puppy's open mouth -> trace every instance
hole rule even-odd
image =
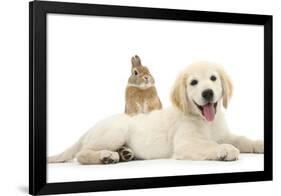
[[[215,117],[216,112],[217,102],[215,103],[208,103],[202,106],[199,105],[194,101],[195,104],[200,111],[203,116],[204,116],[207,121],[213,121]]]

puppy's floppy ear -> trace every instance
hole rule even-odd
[[[171,98],[172,104],[182,111],[182,112],[187,113],[187,106],[188,104],[186,92],[186,80],[187,76],[185,73],[181,73],[177,78],[174,85],[172,89],[171,96]]]
[[[232,95],[233,87],[232,83],[229,77],[226,73],[222,68],[219,68],[220,79],[221,79],[223,91],[222,94],[223,92],[223,104],[224,108],[227,108],[229,101]]]

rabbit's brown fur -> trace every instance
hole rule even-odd
[[[129,115],[135,115],[139,113],[147,113],[153,110],[159,109],[163,108],[160,100],[157,94],[156,88],[154,85],[154,79],[147,67],[143,66],[140,59],[137,55],[136,55],[131,58],[132,64],[132,74],[129,79],[128,82],[128,86],[127,84],[125,99],[126,97],[125,113]]]
[[[144,90],[136,87],[128,86],[126,89],[126,102],[125,113],[131,115],[135,115],[139,113],[147,113],[153,110],[157,109],[161,109],[162,107],[161,101],[157,95],[156,89],[154,86]]]

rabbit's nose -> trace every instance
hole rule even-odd
[[[144,79],[147,80],[149,79],[148,76],[144,76]]]

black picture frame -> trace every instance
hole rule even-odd
[[[33,1],[29,3],[29,75],[29,126],[29,193],[33,195],[44,194],[72,193],[85,192],[117,190],[148,188],[167,187],[224,183],[263,181],[272,180],[272,136],[272,70],[272,21],[273,19],[271,15],[261,15],[230,13],[166,9],[104,5],[59,2]],[[170,20],[212,22],[221,23],[248,24],[256,24],[264,26],[264,144],[264,171],[211,174],[161,177],[137,178],[131,179],[86,181],[59,183],[47,183],[46,178],[47,169],[46,158],[46,135],[47,101],[46,86],[47,88],[46,65],[46,21],[48,13],[67,14],[98,16],[105,16],[131,18],[138,18]]]

